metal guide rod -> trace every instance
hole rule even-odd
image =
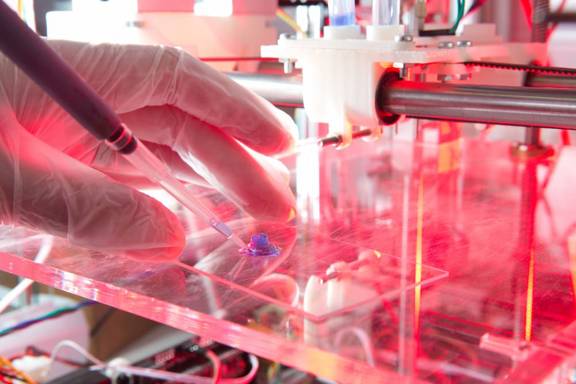
[[[532,41],[535,42],[545,43],[547,40],[549,31],[548,24],[548,15],[550,11],[550,0],[532,0]],[[540,129],[537,127],[530,127],[526,130],[524,143],[533,146],[541,146],[540,137]]]
[[[275,75],[232,72],[227,74],[231,79],[248,89],[259,95],[274,104],[279,106],[298,107],[303,107],[303,87],[301,78],[296,76]]]
[[[547,39],[548,35],[548,19],[550,11],[550,0],[532,0],[532,41],[545,43]]]
[[[539,74],[529,76],[527,83],[528,87],[549,88],[555,88],[576,89],[576,76],[567,76],[553,75]]]
[[[381,99],[377,101],[377,107],[385,112],[417,118],[473,122],[518,126],[528,126],[571,129],[576,129],[576,90],[552,88],[473,86],[432,83],[422,83],[399,80],[389,84]],[[293,76],[245,74],[228,74],[232,79],[272,102],[280,105],[303,106],[301,79]],[[551,77],[535,75],[530,82],[540,86]],[[572,81],[567,81],[565,87],[569,86]],[[553,77],[558,81],[559,77]]]
[[[468,86],[458,85],[427,83],[417,83],[400,80],[390,84],[380,101],[377,101],[377,107],[386,112],[418,118],[487,123],[506,125],[555,128],[576,129],[576,91],[564,89],[553,89],[518,87]]]

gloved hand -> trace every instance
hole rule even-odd
[[[288,149],[293,144],[293,124],[289,117],[216,71],[177,49],[164,47],[105,45],[94,46],[69,42],[50,42],[51,46],[114,108],[132,131],[173,170],[175,176],[187,182],[207,181],[255,217],[270,220],[288,220],[293,214],[294,200],[287,183],[285,167],[265,156]],[[116,253],[129,250],[130,254],[149,260],[165,260],[178,256],[183,246],[185,234],[177,218],[157,201],[118,181],[140,175],[121,156],[96,140],[7,59],[0,55],[0,222],[17,224],[67,238],[74,245]]]

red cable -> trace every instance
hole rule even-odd
[[[521,0],[521,4],[526,18],[527,22],[530,27],[532,26],[532,7],[531,0]]]
[[[558,8],[556,12],[558,13],[562,13],[564,10],[568,2],[568,0],[563,0],[561,4]],[[556,29],[558,25],[558,23],[554,23],[550,28],[548,32],[547,39],[549,39],[552,34]]]
[[[561,134],[562,144],[566,146],[567,146],[571,145],[571,141],[570,132],[567,130],[561,130]]]

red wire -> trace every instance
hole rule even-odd
[[[557,12],[563,12],[568,2],[568,0],[563,0],[563,1],[559,7],[558,8]]]
[[[532,26],[532,7],[531,0],[521,0],[521,4],[526,18],[527,22],[530,27]]]
[[[212,362],[213,366],[213,376],[212,380],[213,384],[217,384],[220,380],[222,372],[221,373],[222,367],[221,362],[219,357],[211,350],[206,350],[205,354],[208,359]]]
[[[568,130],[561,130],[561,134],[562,144],[566,146],[572,145],[571,144],[571,139],[570,134]]]
[[[531,28],[532,24],[532,7],[531,0],[521,0],[521,4],[528,24]],[[562,12],[566,6],[568,2],[568,0],[563,0],[560,6],[558,7],[557,12]],[[548,39],[552,33],[553,33],[557,26],[556,22],[550,29],[548,33]]]
[[[563,12],[568,2],[568,0],[563,0],[561,4],[558,8],[556,12],[560,13]],[[558,23],[556,23],[549,29],[547,37],[549,39],[552,34],[556,29],[558,25]]]

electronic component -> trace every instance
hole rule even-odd
[[[166,371],[199,375],[210,377],[212,373],[212,363],[204,356],[204,349],[200,347],[192,340],[177,344],[170,348],[158,351],[132,365],[139,368],[149,368]],[[242,377],[249,369],[249,364],[245,353],[216,344],[212,344],[208,348],[219,356],[221,363],[225,365],[227,377]],[[74,383],[97,384],[113,383],[104,373],[90,368],[82,368],[65,376],[51,381],[45,384],[70,384]],[[134,376],[134,377],[121,376],[117,378],[117,383],[150,384],[161,382],[160,380]]]

